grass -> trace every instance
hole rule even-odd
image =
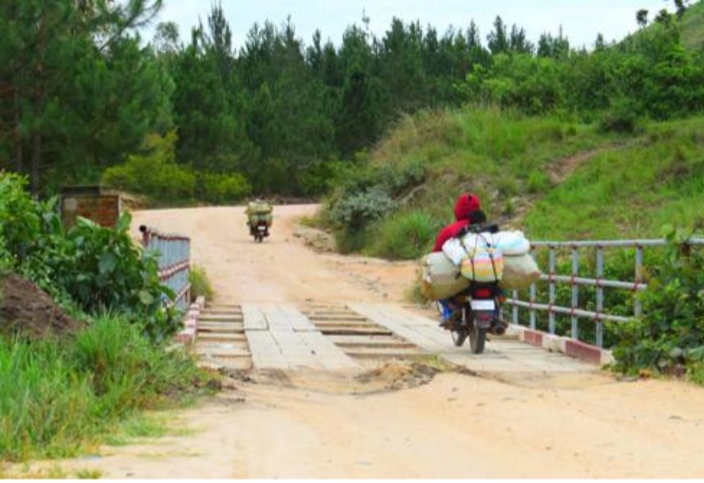
[[[134,435],[154,435],[163,433],[163,426],[144,419],[128,419],[144,409],[159,409],[177,406],[199,391],[195,386],[203,387],[203,376],[187,355],[179,351],[168,351],[142,337],[138,328],[127,324],[118,317],[106,315],[96,319],[94,324],[72,340],[49,340],[34,342],[18,340],[0,340],[0,461],[25,461],[31,458],[50,458],[71,457],[88,448],[106,441],[107,436],[124,420],[132,421],[125,431]]]
[[[375,239],[371,252],[378,256],[394,259],[411,259],[417,257],[418,253],[428,252],[432,245],[439,227],[426,212],[415,211],[405,213],[399,213],[382,221],[379,230],[379,237]]]
[[[564,183],[551,189],[532,209],[526,219],[526,227],[534,238],[550,239],[589,238],[661,237],[661,226],[668,224],[697,229],[704,227],[704,200],[700,195],[704,189],[704,139],[700,134],[704,126],[704,119],[650,125],[640,142],[615,152],[605,152],[596,156],[570,176]]]
[[[415,163],[420,163],[425,171],[423,182],[396,195],[394,211],[362,231],[347,230],[338,234],[337,244],[345,252],[357,252],[389,259],[415,259],[428,252],[439,228],[453,221],[453,208],[456,196],[469,190],[478,194],[489,219],[503,226],[524,230],[530,239],[658,238],[667,223],[701,232],[704,227],[704,128],[704,117],[660,123],[646,121],[635,134],[602,133],[598,128],[561,117],[528,117],[491,108],[429,112],[404,117],[369,156],[371,166],[382,167],[388,173],[404,173]],[[552,171],[560,174],[559,179],[551,176]]]
[[[699,1],[690,6],[687,11],[681,22],[682,39],[685,45],[692,49],[700,49],[704,44],[704,28],[701,27],[704,25],[704,2]]]
[[[212,300],[214,295],[214,291],[204,268],[193,264],[189,276],[189,281],[191,285],[191,297],[193,301],[200,296],[204,296],[206,300]]]

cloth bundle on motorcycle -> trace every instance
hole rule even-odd
[[[467,278],[461,276],[459,266],[454,264],[443,252],[436,252],[428,255],[424,258],[421,290],[424,296],[431,300],[438,300],[448,298],[453,296],[465,289],[469,286],[470,282]]]
[[[494,235],[494,242],[497,248],[502,252],[504,256],[517,256],[526,254],[530,252],[531,243],[527,240],[522,231],[515,230],[517,231],[501,231]]]
[[[506,290],[517,290],[526,288],[538,280],[542,274],[535,261],[531,255],[527,253],[521,255],[504,257],[504,267],[503,276],[500,282],[500,287]]]
[[[497,243],[499,237],[495,234],[487,232],[471,233],[459,238],[453,238],[447,241],[442,247],[443,251],[454,264],[459,266],[461,275],[471,281],[478,282],[493,282],[500,281],[503,275],[504,261],[502,250],[498,248]]]
[[[273,207],[267,203],[263,202],[249,202],[245,212],[248,218],[249,223],[254,226],[261,221],[266,222],[267,226],[271,226],[273,221],[272,210],[273,212]]]

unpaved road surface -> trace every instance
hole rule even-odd
[[[368,372],[256,372],[231,380],[226,391],[196,408],[171,414],[172,427],[186,430],[170,436],[124,447],[105,447],[97,457],[60,463],[70,469],[98,470],[107,478],[683,478],[704,478],[704,389],[678,382],[649,380],[625,382],[605,373],[574,372],[555,376],[538,372],[502,376],[458,370],[437,371],[424,366],[389,364]],[[277,206],[271,240],[256,245],[248,236],[242,208],[208,208],[135,212],[134,226],[144,223],[163,230],[192,236],[192,261],[205,268],[217,291],[215,302],[233,304],[244,302],[402,302],[404,289],[411,283],[416,266],[317,253],[294,235],[296,217],[313,214],[315,206]]]

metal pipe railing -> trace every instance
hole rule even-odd
[[[534,282],[529,288],[529,301],[519,300],[517,291],[513,290],[513,298],[505,300],[512,306],[512,320],[515,325],[519,323],[519,308],[529,309],[529,327],[535,331],[537,324],[537,312],[548,312],[548,331],[553,335],[556,330],[556,314],[570,315],[571,327],[571,337],[577,340],[579,336],[579,318],[586,318],[595,322],[595,340],[598,347],[603,347],[604,339],[604,321],[625,322],[642,315],[642,306],[639,300],[635,299],[633,305],[633,316],[627,317],[606,312],[604,289],[628,290],[634,292],[645,290],[648,286],[643,282],[644,260],[644,248],[665,247],[668,242],[663,239],[640,239],[634,240],[568,241],[563,242],[551,241],[539,241],[531,243],[531,253],[534,258],[538,250],[548,249],[548,273],[541,276],[539,281],[548,283],[548,303],[537,303],[537,286]],[[608,280],[604,279],[606,265],[604,249],[635,249],[635,272],[633,281]],[[595,278],[579,277],[580,264],[579,251],[583,248],[596,248]],[[571,253],[571,270],[569,275],[557,275],[556,270],[556,258],[558,249],[569,249]],[[595,311],[579,308],[580,297],[579,288],[585,286],[596,287]],[[571,285],[571,307],[556,306],[556,292],[558,283],[566,283]],[[704,238],[690,238],[685,245],[704,246]]]
[[[145,249],[158,252],[158,261],[159,275],[163,284],[170,288],[176,295],[173,305],[181,310],[185,310],[189,303],[190,295],[190,284],[189,280],[190,270],[190,238],[179,235],[161,233],[157,229],[143,225],[139,227],[142,234],[142,243]]]

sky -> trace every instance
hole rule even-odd
[[[389,28],[393,18],[397,17],[406,23],[418,20],[424,28],[431,24],[441,36],[450,26],[464,31],[473,19],[477,24],[482,42],[486,46],[486,36],[491,31],[494,20],[498,14],[509,27],[514,24],[525,29],[528,39],[536,43],[541,33],[548,32],[556,36],[561,26],[572,47],[593,47],[597,34],[601,33],[606,41],[619,40],[638,29],[635,19],[637,10],[647,9],[651,20],[659,10],[666,8],[671,11],[673,2],[662,0],[399,0],[165,0],[165,5],[151,27],[142,32],[147,41],[153,34],[154,24],[170,20],[178,25],[182,41],[188,41],[192,27],[198,24],[200,18],[205,26],[211,6],[220,1],[233,34],[233,46],[238,50],[243,46],[248,32],[256,22],[261,25],[268,19],[278,27],[289,17],[297,35],[306,45],[310,45],[314,30],[320,30],[323,41],[330,40],[339,47],[345,28],[354,24],[363,27],[362,16],[369,17],[369,30],[380,39]]]

